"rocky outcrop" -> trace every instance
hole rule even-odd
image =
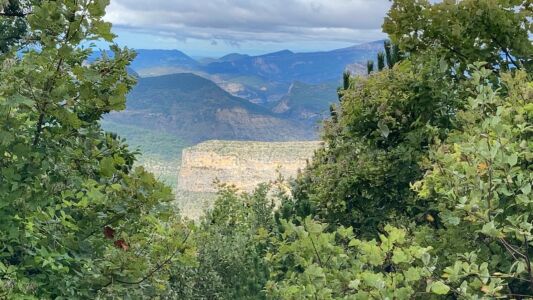
[[[280,174],[286,178],[295,176],[299,169],[303,169],[306,165],[306,161],[312,157],[315,150],[320,146],[321,142],[249,142],[227,141],[208,141],[183,150],[182,161],[178,181],[178,190],[188,192],[216,192],[216,181],[234,185],[242,191],[252,191],[258,184],[275,180]]]

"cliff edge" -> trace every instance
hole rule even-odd
[[[321,143],[317,141],[305,142],[262,142],[220,141],[216,140],[201,143],[197,145],[183,150],[181,166],[178,181],[178,191],[212,193],[217,191],[215,181],[235,185],[239,190],[249,192],[253,190],[258,184],[275,180],[279,174],[286,178],[295,176],[299,169],[305,168],[307,160],[313,157],[314,151],[320,147]]]

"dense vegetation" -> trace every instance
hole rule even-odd
[[[3,41],[0,62],[0,284],[0,297],[10,299],[92,299],[96,298],[229,299],[533,299],[533,230],[532,163],[533,107],[531,2],[527,0],[472,0],[439,2],[395,0],[383,27],[402,54],[402,59],[386,65],[387,54],[381,55],[380,69],[363,78],[346,76],[338,107],[334,107],[323,131],[324,146],[288,191],[280,181],[259,187],[252,195],[240,195],[231,187],[222,187],[214,207],[195,225],[182,220],[171,204],[171,191],[143,169],[133,167],[136,155],[115,135],[102,131],[99,121],[107,112],[124,109],[125,96],[136,80],[125,71],[134,53],[112,45],[113,58],[104,57],[90,64],[85,63],[92,50],[79,46],[100,39],[113,43],[110,25],[102,20],[108,0],[58,0],[10,1],[0,17],[0,26],[16,32],[13,38]]]

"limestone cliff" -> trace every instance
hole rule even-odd
[[[287,178],[295,176],[298,170],[305,168],[306,160],[311,158],[315,150],[320,146],[321,142],[249,142],[227,141],[208,141],[184,150],[182,156],[182,161],[178,181],[178,190],[189,192],[216,192],[216,185],[213,183],[217,180],[223,183],[232,184],[243,191],[252,191],[258,184],[275,180],[279,174]]]

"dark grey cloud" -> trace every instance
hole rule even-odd
[[[233,43],[241,41],[255,41],[276,42],[322,40],[333,41],[368,41],[382,37],[380,26],[391,2],[386,0],[224,0],[111,0],[107,19],[119,27],[185,40],[190,38]]]

